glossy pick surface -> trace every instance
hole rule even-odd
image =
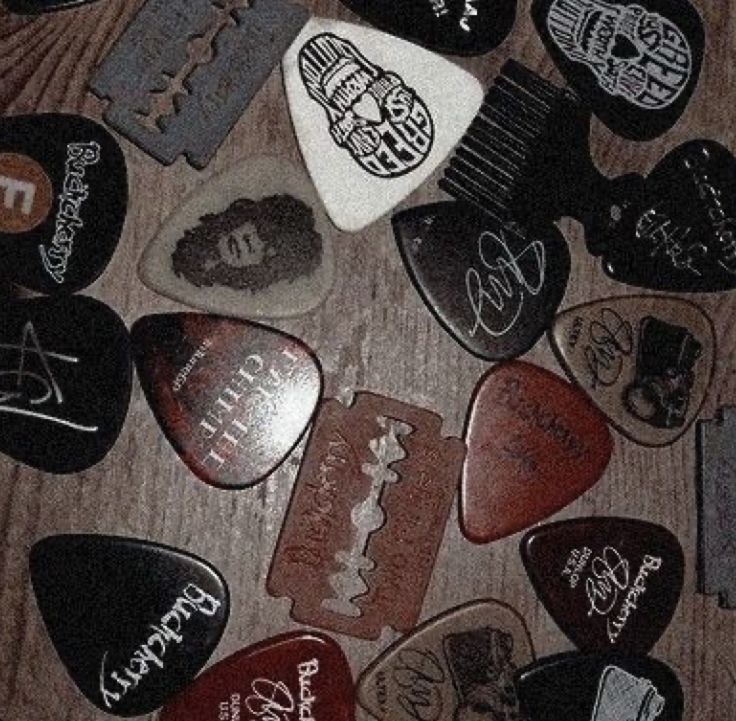
[[[358,683],[358,702],[379,721],[415,721],[419,718],[437,721],[473,720],[487,717],[507,721],[522,721],[514,681],[514,673],[534,660],[534,654],[530,636],[523,619],[510,607],[495,600],[482,600],[469,603],[446,612],[428,621],[391,646],[362,673]]]
[[[152,712],[192,680],[217,646],[228,619],[229,597],[226,583],[215,569],[203,560],[172,548],[139,540],[99,535],[61,535],[44,538],[33,546],[30,557],[31,578],[38,606],[55,649],[75,683],[90,702],[107,713],[119,716],[136,716]]]
[[[128,331],[122,321],[112,309],[97,300],[80,296],[61,298],[39,298],[9,302],[0,311],[0,451],[23,463],[49,472],[62,474],[82,471],[101,461],[117,440],[128,410],[132,378],[132,363]]]
[[[235,721],[239,719],[276,719],[286,721],[354,721],[355,702],[352,678],[347,660],[336,642],[324,635],[304,632],[284,634],[267,640],[233,654],[204,672],[197,680],[168,703],[161,712],[161,721]]]
[[[409,209],[393,217],[394,232],[409,274],[427,306],[452,337],[471,353],[488,360],[502,360],[516,357],[528,351],[550,325],[565,292],[570,270],[570,256],[566,242],[554,227],[550,226],[546,235],[528,234],[519,227],[504,226],[494,218],[460,202],[446,202]]]
[[[297,339],[267,327],[221,317],[191,313],[147,315],[133,324],[132,335],[135,359],[143,389],[162,430],[184,462],[202,480],[219,486],[235,488],[253,485],[268,476],[294,448],[314,413],[321,391],[321,371],[311,351]]]
[[[333,232],[309,179],[304,171],[279,158],[251,158],[200,186],[165,223],[146,250],[140,262],[139,273],[145,284],[163,295],[212,312],[242,318],[285,317],[306,313],[321,303],[329,291],[334,277]]]
[[[439,52],[462,55],[479,55],[490,51],[504,40],[512,28],[516,12],[516,0],[447,0],[431,3],[426,0],[408,0],[398,3],[393,0],[341,0],[344,5],[377,27]]]
[[[684,557],[681,545],[675,536],[662,526],[634,519],[593,517],[568,520],[540,527],[529,532],[521,542],[521,555],[535,590],[550,614],[559,626],[581,650],[596,652],[616,651],[638,653],[646,653],[653,647],[669,624],[676,608],[683,585]]]
[[[517,687],[526,721],[659,721],[681,721],[684,703],[682,688],[676,675],[665,663],[646,656],[613,654],[599,655],[585,655],[577,653],[567,653],[541,659],[517,674]]]
[[[712,377],[716,347],[712,323],[699,307],[682,299],[651,296],[628,296],[601,300],[569,309],[559,315],[550,334],[551,343],[568,375],[582,387],[594,403],[620,432],[636,442],[649,446],[665,446],[677,440],[696,418],[703,404]]]
[[[628,235],[619,235],[603,252],[603,269],[615,280],[648,289],[678,292],[715,292],[736,289],[736,160],[729,150],[714,141],[696,140],[684,144],[667,154],[647,177],[644,203]]]
[[[84,117],[59,114],[42,114],[1,118],[0,123],[0,265],[4,278],[40,293],[51,294],[71,293],[88,286],[98,278],[112,257],[121,233],[126,213],[128,193],[126,164],[121,150],[114,138],[100,125]]]
[[[466,426],[465,437],[468,450],[463,470],[460,500],[460,520],[463,533],[473,542],[484,543],[499,539],[528,527],[566,506],[596,483],[608,465],[613,445],[611,436],[604,419],[579,390],[549,371],[520,360],[496,365],[480,381],[476,388]]]
[[[547,50],[568,82],[609,128],[620,135],[635,140],[651,139],[670,129],[682,115],[697,85],[704,53],[705,35],[702,20],[689,0],[610,0],[534,0],[532,11],[535,24]]]
[[[456,144],[482,104],[483,88],[472,75],[441,57],[414,44],[373,29],[334,20],[314,18],[308,22],[283,59],[285,88],[293,123],[306,166],[330,218],[342,231],[357,232],[387,213],[428,178]],[[446,90],[453,87],[453,102],[447,102]]]

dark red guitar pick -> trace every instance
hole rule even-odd
[[[582,518],[555,523],[530,531],[521,542],[521,554],[529,576],[541,600],[554,620],[578,647],[586,651],[616,651],[645,653],[651,649],[669,624],[678,602],[683,584],[684,556],[679,540],[664,527],[635,519],[613,518]]]
[[[166,705],[161,713],[161,721],[316,721],[354,721],[355,695],[349,665],[340,647],[330,637],[313,633],[291,633],[272,638],[235,653],[206,671],[191,685]]]
[[[549,371],[524,362],[515,361],[497,365],[482,378],[476,389],[465,433],[468,450],[463,470],[460,505],[461,527],[467,538],[476,543],[485,543],[507,536],[530,526],[566,506],[596,483],[607,466],[612,450],[612,439],[604,419],[580,391]]]
[[[131,332],[135,359],[142,386],[154,413],[166,436],[182,459],[197,476],[206,482],[225,487],[242,487],[255,484],[270,474],[286,457],[298,442],[314,413],[321,390],[321,373],[316,359],[308,348],[297,339],[270,328],[232,319],[193,313],[148,315],[135,323]]]

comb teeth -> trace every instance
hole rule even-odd
[[[527,184],[530,176],[536,167],[539,150],[544,147],[547,134],[562,105],[569,97],[567,91],[555,86],[514,60],[509,60],[502,68],[499,76],[487,93],[480,111],[466,133],[439,183],[440,188],[457,199],[469,202],[505,222],[514,218],[516,200]]]

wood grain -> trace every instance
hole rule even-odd
[[[86,721],[105,718],[79,695],[55,655],[33,600],[27,570],[28,549],[39,537],[62,532],[100,532],[143,537],[177,546],[208,558],[224,572],[235,601],[231,621],[214,661],[252,642],[291,628],[287,601],[267,597],[264,581],[302,449],[265,483],[247,492],[218,491],[195,480],[163,438],[136,383],[127,424],[111,455],[90,471],[70,477],[53,477],[0,459],[0,717],[5,721]],[[471,391],[487,365],[471,357],[441,330],[419,299],[403,269],[387,219],[360,233],[338,238],[339,279],[325,305],[307,317],[273,324],[304,339],[321,356],[328,395],[348,396],[354,389],[371,389],[442,413],[449,433],[460,433]],[[696,533],[694,430],[672,447],[658,450],[645,449],[617,437],[613,459],[601,482],[556,518],[595,514],[628,515],[662,523],[681,537],[688,562],[684,595],[672,624],[653,652],[678,670],[687,695],[686,721],[730,721],[736,707],[736,614],[718,610],[716,600],[695,595],[694,572]],[[166,169],[123,140],[131,176],[132,200],[122,241],[108,270],[87,293],[111,304],[129,324],[144,314],[183,308],[148,291],[136,277],[136,261],[161,222],[193,188],[248,154],[277,153],[301,163],[288,115],[280,72],[275,71],[206,171],[198,173],[181,161]],[[100,118],[102,105],[85,89],[88,79],[142,0],[102,0],[86,7],[28,20],[0,13],[0,107],[5,115],[64,109]],[[708,51],[699,88],[683,119],[672,132],[650,144],[625,142],[595,123],[593,130],[595,159],[606,174],[649,170],[665,151],[692,137],[714,138],[736,151],[736,128],[731,117],[736,69],[736,7],[733,3],[698,1],[709,30]],[[539,656],[571,648],[538,602],[522,569],[516,536],[487,546],[472,546],[461,537],[453,511],[423,610],[424,618],[469,599],[492,596],[513,604],[527,619]],[[736,401],[736,294],[694,298],[713,316],[718,332],[720,361],[704,415],[709,417],[719,403]],[[507,57],[517,57],[549,77],[555,74],[528,17],[529,0],[521,0],[515,29],[504,45],[486,57],[460,62],[487,84]],[[627,288],[606,279],[584,248],[579,226],[564,223],[573,251],[573,274],[563,307],[590,299],[628,293]],[[339,637],[356,673],[396,635],[387,631],[379,643]],[[304,3],[317,14],[356,20],[337,0],[312,0]],[[404,203],[404,208],[441,198],[434,177]],[[561,373],[545,339],[526,358]]]

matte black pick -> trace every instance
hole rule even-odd
[[[344,5],[375,26],[439,52],[460,55],[481,55],[493,49],[507,37],[514,23],[516,12],[516,0],[415,0],[341,0]]]
[[[646,656],[613,654],[597,655],[585,655],[578,653],[564,653],[542,659],[516,672],[516,686],[524,718],[530,721],[653,721],[678,721],[682,719],[684,702],[682,689],[676,674],[663,662]]]
[[[5,0],[5,4],[11,12],[19,14],[37,14],[77,7],[86,4],[97,1],[95,0]]]
[[[443,202],[411,209],[393,216],[393,227],[401,253],[411,278],[428,307],[445,329],[467,350],[483,359],[496,360],[515,358],[529,350],[550,325],[565,292],[570,270],[570,255],[566,242],[555,227],[549,225],[543,233],[527,232],[517,225],[505,224],[465,203]]]
[[[600,652],[616,651],[647,653],[658,640],[670,622],[680,597],[683,583],[684,559],[682,547],[676,537],[662,526],[634,519],[592,517],[568,520],[543,526],[530,531],[521,541],[521,555],[532,583],[546,609],[564,632],[582,650]]]
[[[101,125],[84,117],[58,114],[41,114],[0,119],[0,265],[5,278],[40,293],[53,294],[76,292],[95,281],[110,261],[119,240],[126,212],[128,193],[125,159],[116,141]]]
[[[202,559],[169,547],[135,539],[96,535],[60,535],[45,538],[34,545],[30,555],[30,572],[38,606],[53,644],[68,672],[85,697],[104,712],[120,716],[135,716],[152,712],[190,682],[204,665],[219,642],[229,615],[229,592],[225,581],[216,569]]]
[[[128,330],[116,313],[102,302],[82,296],[71,296],[67,298],[37,298],[15,302],[0,308],[0,451],[23,463],[49,472],[62,474],[81,471],[99,462],[115,443],[127,414],[132,382],[132,362]]]
[[[636,140],[652,139],[670,129],[683,113],[697,85],[704,53],[705,35],[701,17],[688,0],[534,0],[531,14],[546,48],[569,83],[602,121],[617,134]]]

